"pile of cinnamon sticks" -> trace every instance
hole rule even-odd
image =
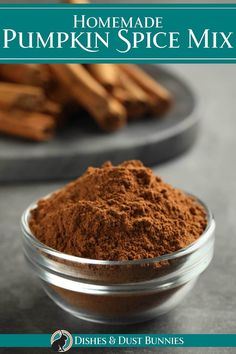
[[[0,69],[0,133],[38,141],[45,141],[54,137],[57,128],[61,126],[61,122],[69,119],[63,108],[69,105],[76,105],[87,111],[96,122],[99,128],[108,132],[114,131],[125,126],[129,120],[144,118],[148,116],[158,117],[163,115],[169,108],[171,104],[171,96],[168,90],[155,81],[145,72],[135,65],[123,64],[43,64],[1,64]]]

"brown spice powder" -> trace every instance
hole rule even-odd
[[[203,232],[207,223],[205,211],[195,199],[165,183],[158,177],[154,175],[151,169],[144,167],[140,161],[127,161],[115,167],[109,161],[100,168],[88,168],[84,175],[47,198],[40,201],[35,209],[31,211],[30,227],[33,233],[40,241],[48,246],[64,253],[90,259],[107,260],[130,260],[151,258],[176,251],[187,246],[196,240]]]

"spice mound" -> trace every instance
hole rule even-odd
[[[154,175],[151,169],[147,168],[139,161],[127,161],[115,167],[109,161],[99,168],[89,167],[84,175],[47,198],[39,201],[37,207],[31,211],[30,226],[32,232],[41,242],[54,249],[68,254],[91,259],[104,260],[133,260],[151,258],[174,252],[191,244],[201,235],[206,227],[207,219],[205,211],[199,203],[193,198],[165,183],[158,177]]]

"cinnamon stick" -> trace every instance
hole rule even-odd
[[[137,100],[135,96],[132,92],[127,90],[126,88],[121,85],[120,74],[120,70],[116,65],[112,64],[89,64],[85,67],[91,74],[108,92],[112,94],[112,96],[120,102],[126,109],[129,118],[133,114],[133,110],[137,108]]]
[[[133,95],[129,92],[123,88],[119,86],[114,88],[112,95],[126,108],[126,109],[128,113],[130,109],[131,110],[136,103],[136,102]]]
[[[62,106],[57,103],[50,100],[47,100],[43,106],[42,105],[41,112],[44,113],[55,116],[60,114],[62,110]]]
[[[46,98],[42,89],[38,87],[25,85],[21,85],[10,83],[0,82],[0,110],[7,110],[9,111],[17,109],[36,112],[43,113],[53,116],[56,122],[61,122],[61,117],[62,107],[60,104],[47,99]]]
[[[91,74],[96,80],[102,84],[108,92],[112,92],[116,87],[120,86],[120,82],[119,73],[115,65],[113,64],[90,64],[86,66],[88,67],[87,68]]]
[[[69,102],[71,101],[71,95],[65,88],[57,78],[54,73],[51,66],[48,64],[41,64],[45,66],[51,78],[51,85],[45,91],[45,93],[49,100],[53,101],[61,105],[65,105]]]
[[[31,112],[27,112],[20,110],[15,110],[10,112],[0,111],[0,132],[7,135],[14,136],[36,141],[46,141],[50,139],[54,136],[55,126],[54,118],[52,116],[40,113]]]
[[[93,77],[101,83],[103,87],[117,99],[121,104],[125,106],[129,118],[138,118],[144,115],[147,111],[147,107],[150,107],[149,97],[136,83],[117,66],[113,64],[90,64],[86,66],[89,71]]]
[[[48,85],[51,79],[49,75],[49,74],[45,68],[45,66],[38,64],[1,64],[0,67],[0,78],[6,81],[12,82],[15,83],[27,85],[40,86],[44,87]]]
[[[74,99],[93,116],[99,126],[106,131],[112,131],[123,127],[126,123],[126,112],[125,108],[102,87],[81,64],[50,64],[53,71],[62,85],[64,85],[66,91],[70,92]]]
[[[153,104],[151,97],[128,75],[122,70],[118,67],[117,67],[122,88],[128,93],[132,95],[134,103],[131,108],[129,112],[129,118],[130,118],[134,119],[143,117],[151,111]]]
[[[63,106],[55,102],[49,100],[48,99],[39,111],[40,112],[47,115],[50,115],[54,120],[56,127],[61,128],[65,125],[66,120],[67,116],[66,114],[63,114]]]
[[[50,100],[62,105],[64,105],[71,101],[71,93],[66,90],[65,92],[65,88],[61,85],[61,83],[56,80],[54,80],[54,81],[51,88],[49,88],[51,89],[46,91],[46,94],[49,99]]]
[[[121,70],[122,70],[131,78],[148,94],[149,94],[155,104],[153,106],[153,113],[161,114],[166,112],[169,108],[172,101],[171,93],[149,75],[137,66],[132,64],[118,64]]]
[[[17,108],[28,110],[39,110],[45,101],[45,96],[43,91],[41,88],[33,86],[13,84],[13,83],[0,82],[0,109],[7,109],[5,110]]]

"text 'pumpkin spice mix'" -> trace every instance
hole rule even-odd
[[[99,260],[130,260],[151,258],[174,252],[189,245],[201,235],[206,227],[207,221],[205,211],[193,197],[189,196],[167,184],[153,174],[152,170],[143,166],[140,161],[128,161],[114,167],[109,161],[100,168],[88,168],[84,175],[47,198],[39,201],[37,207],[31,212],[30,227],[35,236],[43,243],[52,248],[70,255]]]

